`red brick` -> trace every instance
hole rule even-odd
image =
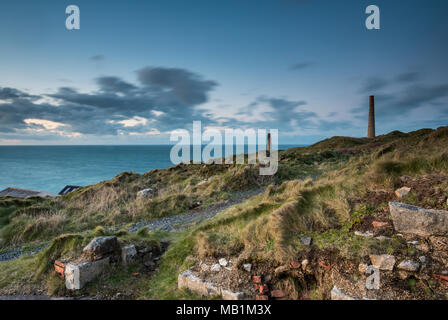
[[[272,290],[271,293],[271,297],[278,298],[282,298],[287,296],[286,292],[285,292],[281,290]]]
[[[373,221],[372,224],[374,228],[380,228],[388,226],[390,224],[387,222]]]
[[[262,282],[261,276],[258,276],[254,275],[253,277],[252,275],[252,280],[254,283],[261,284]]]
[[[290,263],[290,267],[293,269],[298,269],[302,266],[301,265],[298,261],[292,260]]]
[[[319,260],[319,265],[323,267],[328,270],[332,269],[331,268],[331,266],[330,265],[326,265],[324,262],[320,261]]]
[[[65,268],[65,263],[64,263],[59,260],[55,260],[54,264],[56,265],[54,266],[58,266],[62,268]]]
[[[137,272],[132,274],[135,278],[136,277],[141,276],[139,275],[141,274]]]
[[[63,279],[65,278],[65,264],[62,262],[58,260],[57,259],[54,263],[54,268],[56,273]]]
[[[448,287],[448,276],[441,275],[435,274],[433,274],[432,277],[438,280],[445,285],[447,285]]]
[[[259,293],[261,294],[265,294],[269,292],[269,289],[267,285],[265,284],[261,285],[259,287]]]

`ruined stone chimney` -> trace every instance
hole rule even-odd
[[[271,148],[271,135],[272,134],[268,133],[267,138],[267,145],[266,156],[268,157],[270,156]]]
[[[375,136],[375,113],[374,100],[374,96],[370,96],[369,111],[368,130],[368,138],[374,138]]]

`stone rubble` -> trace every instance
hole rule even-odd
[[[370,255],[371,262],[374,267],[380,270],[387,271],[392,271],[394,267],[396,260],[394,256],[386,254],[382,254],[384,255]]]
[[[215,264],[209,269],[213,272],[220,272],[221,270],[222,269],[220,264]]]
[[[229,290],[220,287],[210,282],[203,281],[199,277],[195,276],[191,270],[187,270],[178,275],[178,289],[188,289],[201,295],[208,297],[221,296],[223,300],[243,300],[245,295],[241,292],[233,292]]]
[[[404,187],[400,188],[395,191],[395,195],[399,198],[402,198],[408,194],[411,190],[411,188],[407,187]]]
[[[252,266],[252,264],[243,264],[243,269],[248,272],[251,272]]]
[[[426,209],[406,204],[395,202],[390,202],[389,205],[390,211],[395,228],[398,232],[415,235],[423,237],[436,236],[448,236],[448,211],[431,209]]]
[[[419,263],[412,260],[403,260],[398,266],[399,269],[411,272],[416,272],[419,270],[420,266],[420,264]]]
[[[229,263],[225,258],[220,258],[222,259],[218,259],[220,260],[218,261],[221,266],[223,267],[227,267]]]
[[[359,231],[355,231],[354,234],[358,236],[370,238],[374,236],[374,234],[372,232],[368,231],[364,233],[363,233]]]
[[[310,246],[312,242],[312,238],[310,237],[302,237],[301,239],[300,237],[300,241],[303,245],[307,246]]]
[[[332,300],[356,300],[356,299],[343,293],[337,286],[334,286],[330,293],[331,299]]]

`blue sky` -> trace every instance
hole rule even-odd
[[[369,94],[376,95],[377,133],[382,134],[394,130],[409,131],[425,127],[436,127],[448,124],[448,40],[447,2],[442,0],[419,1],[415,0],[347,0],[343,1],[309,0],[232,0],[70,1],[17,1],[2,1],[0,13],[1,63],[0,86],[0,144],[153,144],[168,143],[169,132],[178,128],[190,128],[193,120],[202,120],[203,127],[232,128],[278,128],[280,144],[308,144],[333,135],[365,136]],[[65,27],[65,7],[71,4],[79,5],[81,13],[81,29],[68,31]],[[366,30],[365,25],[365,8],[371,4],[378,5],[381,13],[381,30]]]

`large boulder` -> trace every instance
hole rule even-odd
[[[82,251],[96,258],[100,258],[107,254],[115,252],[121,249],[116,236],[107,236],[103,237],[98,237],[93,239]]]
[[[448,211],[431,209],[426,209],[406,204],[395,202],[390,202],[389,205],[390,211],[395,228],[398,232],[417,235],[422,237],[435,236],[444,236],[448,235]]]
[[[109,264],[110,260],[108,256],[107,258],[91,262],[86,262],[77,264],[73,263],[68,263],[65,268],[65,280],[66,288],[70,290],[77,290],[81,289],[89,282],[90,282],[96,278],[102,273],[103,273]]]

